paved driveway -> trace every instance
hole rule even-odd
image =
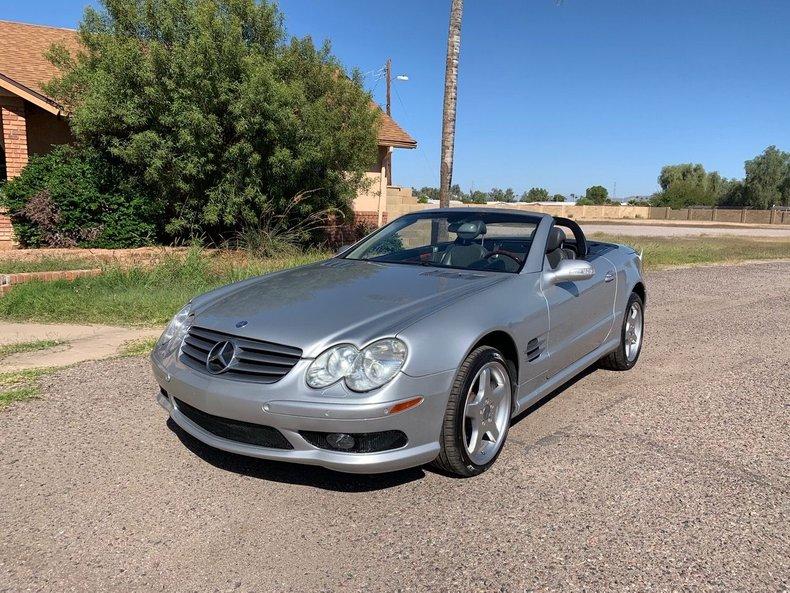
[[[420,469],[379,477],[349,476],[308,468],[246,459],[211,450],[169,427],[152,398],[155,388],[144,360],[121,360],[82,364],[49,378],[41,400],[14,405],[0,414],[0,590],[89,591],[383,591],[668,590],[781,591],[790,585],[788,530],[788,451],[790,263],[659,271],[650,275],[647,345],[637,369],[629,373],[592,371],[518,420],[498,464],[489,472],[473,480],[454,480]]]

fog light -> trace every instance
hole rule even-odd
[[[353,436],[343,433],[329,433],[326,437],[327,442],[331,447],[344,450],[348,450],[353,448],[355,444],[355,440]]]

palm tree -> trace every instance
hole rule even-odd
[[[449,195],[452,179],[453,160],[456,114],[458,65],[459,61],[461,24],[463,7],[463,0],[452,0],[449,26],[447,52],[443,112],[440,178],[440,207],[449,207]]]

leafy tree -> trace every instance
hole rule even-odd
[[[717,206],[732,207],[737,207],[742,208],[747,206],[745,198],[744,184],[743,181],[734,179],[729,181],[727,185],[722,192],[717,201]]]
[[[419,197],[425,197],[427,201],[428,199],[439,200],[439,188],[425,186],[415,192]]]
[[[601,205],[608,203],[608,190],[604,187],[599,185],[587,187],[585,194],[585,198],[591,202],[592,204]]]
[[[534,202],[549,201],[549,193],[547,189],[534,187],[528,191],[522,194],[522,201],[527,202]]]
[[[349,79],[327,45],[317,49],[309,38],[284,41],[282,18],[275,4],[266,0],[102,0],[103,10],[87,7],[78,32],[85,50],[72,57],[63,46],[52,48],[50,58],[62,71],[47,87],[47,93],[72,108],[71,126],[78,143],[91,148],[126,180],[132,195],[144,196],[161,212],[168,234],[185,236],[200,232],[219,237],[256,223],[269,212],[287,212],[296,220],[330,207],[346,208],[364,181],[364,173],[376,153],[376,113],[357,73]]]
[[[551,199],[551,201],[556,202],[565,202],[567,198],[563,195],[558,193],[559,194],[554,194]]]
[[[453,184],[450,189],[450,199],[464,201],[468,197],[461,188],[459,184]]]
[[[662,168],[658,180],[661,190],[651,198],[651,204],[658,206],[668,206],[678,209],[694,206],[715,206],[730,189],[731,181],[725,179],[717,172],[707,172],[701,164],[686,163],[677,165],[668,165]]]
[[[766,209],[776,206],[790,206],[790,153],[782,151],[773,146],[769,146],[759,155],[745,163],[745,174],[743,200],[744,205],[760,209]]]
[[[495,202],[512,202],[516,201],[516,196],[514,191],[511,187],[504,190],[495,187],[490,190],[487,195],[488,197],[488,201]]]
[[[496,187],[491,189],[488,193],[488,201],[497,202],[502,202],[506,200],[504,200],[505,192],[501,189]]]
[[[489,195],[483,191],[477,190],[472,190],[469,194],[464,196],[461,200],[465,203],[485,204],[489,199]]]
[[[596,205],[596,203],[591,200],[592,199],[585,197],[583,197],[576,200],[575,205],[581,206],[590,205]]]

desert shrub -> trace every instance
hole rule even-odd
[[[302,192],[293,198],[285,208],[279,212],[271,205],[266,205],[261,218],[247,225],[237,232],[234,240],[227,242],[227,246],[244,249],[253,256],[265,258],[270,257],[291,256],[297,253],[314,241],[314,238],[334,224],[334,218],[338,215],[343,216],[341,211],[330,208],[313,212],[301,217],[296,218],[291,215],[291,211],[298,207],[303,200],[309,199],[311,192]]]
[[[358,241],[370,234],[374,232],[378,227],[374,224],[364,219],[359,221],[355,221],[354,226],[354,233],[352,238],[354,242]]]
[[[5,184],[3,202],[8,207],[16,236],[24,247],[127,247],[150,243],[156,237],[156,226],[152,221],[156,219],[157,213],[149,201],[135,195],[124,193],[123,187],[108,164],[93,150],[62,146],[45,155],[33,156],[21,175]]]

